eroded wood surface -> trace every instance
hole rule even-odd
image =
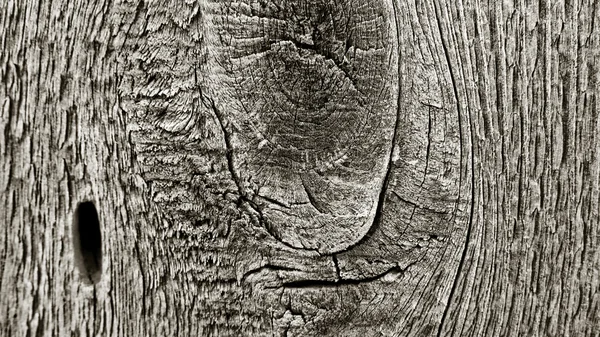
[[[598,12],[594,2],[526,2],[312,1],[139,1],[93,2],[10,1],[0,4],[1,77],[0,216],[4,224],[0,244],[0,327],[5,335],[300,336],[530,336],[596,335],[600,330],[598,298],[598,209],[600,165],[598,157]],[[89,283],[75,263],[71,227],[78,202],[94,200],[102,227],[103,257],[101,280]]]

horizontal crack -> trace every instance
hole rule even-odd
[[[262,271],[296,271],[300,270],[292,267],[288,267],[269,264],[266,264],[258,268],[250,270],[245,273],[244,274],[241,279],[243,281],[248,277],[251,275],[258,273]]]
[[[292,207],[284,202],[262,195],[258,194],[254,194],[256,195],[254,196],[262,199],[272,204],[274,204],[283,208],[289,209]]]
[[[267,287],[270,288],[308,288],[331,287],[336,287],[342,285],[354,285],[368,283],[377,281],[390,274],[395,273],[403,273],[410,267],[417,262],[413,262],[403,268],[397,265],[391,268],[380,274],[374,276],[361,279],[349,279],[339,278],[336,280],[300,280],[296,281],[284,282],[281,286],[275,287]]]
[[[423,205],[419,204],[416,203],[403,198],[396,192],[392,190],[391,193],[399,200],[416,208],[423,209],[423,210],[442,215],[452,214],[451,213],[450,211],[438,210],[427,207]]]
[[[313,52],[314,54],[322,56],[326,60],[332,61],[339,70],[344,73],[344,75],[351,83],[353,88],[359,92],[362,92],[358,89],[358,85],[355,79],[346,68],[343,61],[341,62],[338,60],[336,58],[320,48],[316,45],[299,41],[295,39],[290,39],[286,40],[273,40],[269,43],[274,44],[284,42],[291,42],[297,49],[301,49]]]

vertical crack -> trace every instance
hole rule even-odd
[[[225,157],[226,155],[227,165],[228,169],[237,188],[241,198],[248,201],[247,193],[245,191],[241,183],[241,179],[235,168],[233,154],[233,148],[230,136],[226,128],[225,122],[221,112],[216,106],[213,99],[202,94],[202,100],[205,106],[209,109],[213,111],[216,117],[223,134],[226,150]],[[205,104],[207,100],[211,104],[209,105]]]
[[[202,101],[206,108],[212,110],[222,131],[226,149],[226,153],[225,153],[228,169],[236,186],[242,202],[245,205],[254,212],[257,217],[259,222],[273,238],[285,245],[287,247],[294,249],[299,249],[289,243],[281,239],[281,237],[269,223],[264,218],[261,208],[252,201],[244,189],[240,176],[235,168],[234,155],[234,151],[230,135],[226,127],[224,117],[221,112],[217,107],[213,99],[201,93]],[[307,248],[302,248],[305,250],[314,251],[320,254],[319,250]],[[210,104],[206,104],[207,100]]]
[[[425,161],[426,159],[425,166],[423,176],[423,178],[420,184],[420,187],[422,187],[425,181],[429,167],[430,152],[432,139],[431,140],[432,134],[432,121],[431,110],[431,106],[428,106],[428,124],[427,141],[426,154]]]
[[[339,262],[336,254],[333,254],[332,256],[332,260],[334,265],[336,277],[336,282],[339,282],[341,279],[339,264]]]
[[[379,229],[382,216],[382,212],[387,193],[390,180],[392,176],[394,165],[393,159],[397,141],[400,123],[401,109],[401,96],[402,74],[400,65],[401,55],[400,48],[398,44],[397,53],[398,51],[397,68],[397,79],[398,83],[396,116],[388,161],[387,170],[384,178],[382,184],[378,198],[376,212],[371,226],[365,235],[359,240],[338,253],[346,252],[363,243],[369,239]],[[396,2],[392,0],[394,20],[396,32],[396,39],[399,43],[400,39],[400,24],[398,18],[398,10]]]
[[[312,206],[320,213],[322,214],[326,213],[330,213],[330,211],[323,206],[316,198],[312,191],[307,187],[304,179],[302,175],[301,174],[301,179],[302,185],[309,201]]]

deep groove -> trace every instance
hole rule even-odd
[[[281,237],[264,219],[261,209],[249,198],[242,185],[240,176],[235,169],[235,165],[233,155],[234,152],[230,137],[225,125],[225,121],[220,111],[213,100],[207,96],[202,96],[202,100],[206,107],[213,111],[219,125],[222,131],[226,149],[226,157],[228,169],[237,188],[240,196],[240,200],[248,206],[248,208],[255,212],[258,217],[258,220],[272,237],[286,246],[293,249],[299,249],[281,239]],[[314,251],[319,252],[315,249],[310,249],[304,248],[304,250]],[[206,100],[210,103],[210,105],[206,104]]]
[[[101,279],[102,265],[102,241],[100,224],[97,211],[94,203],[90,201],[79,203],[75,212],[73,228],[74,259],[82,281],[92,284],[96,283]]]
[[[222,131],[226,148],[226,157],[228,169],[237,188],[241,198],[247,201],[247,196],[241,183],[241,180],[235,169],[233,154],[233,148],[229,134],[226,128],[225,123],[221,114],[215,103],[211,98],[202,96],[203,102],[206,98],[210,103],[210,105],[204,105],[213,111],[217,119],[219,125]]]
[[[377,281],[392,273],[404,273],[410,267],[416,263],[412,263],[403,268],[396,266],[392,267],[384,272],[373,276],[360,279],[348,279],[338,278],[335,280],[300,280],[296,281],[284,282],[281,287],[286,288],[308,288],[331,287],[336,287],[342,285],[351,285],[362,284]]]
[[[241,276],[241,281],[245,281],[249,276],[260,272],[265,270],[278,272],[276,271],[298,271],[299,269],[292,267],[281,266],[272,264],[266,264],[262,266],[251,270],[250,270],[243,274],[242,278]]]
[[[360,92],[357,85],[356,81],[347,70],[343,67],[341,63],[325,51],[321,51],[317,46],[313,44],[305,43],[293,39],[291,40],[287,40],[294,44],[297,49],[303,49],[311,51],[318,55],[324,56],[325,60],[329,60],[333,62],[339,70],[343,72],[346,78],[351,82],[353,87],[359,92]],[[276,42],[282,42],[281,40]]]
[[[354,248],[362,244],[370,238],[379,228],[383,211],[383,207],[386,197],[394,166],[393,158],[396,145],[398,132],[400,124],[401,94],[400,96],[402,77],[400,65],[400,60],[401,58],[399,45],[398,47],[398,60],[397,64],[398,70],[398,92],[396,117],[393,134],[391,142],[392,142],[388,163],[387,171],[383,181],[378,200],[377,208],[373,222],[365,235],[358,241],[344,249],[338,252],[336,252],[337,254],[349,251]],[[398,11],[396,3],[393,1],[394,16],[396,27],[396,35],[399,42],[399,35],[400,31],[398,19]]]
[[[337,255],[333,254],[332,256],[332,260],[334,265],[336,276],[336,282],[339,282],[341,279],[341,274],[339,266],[339,264],[338,260]]]
[[[307,187],[304,179],[302,175],[301,174],[301,179],[302,185],[310,203],[313,207],[315,209],[320,213],[322,213],[320,214],[329,213],[329,210],[322,206],[315,197],[311,190]]]
[[[424,171],[423,178],[421,182],[420,187],[422,187],[426,179],[428,170],[429,168],[429,162],[431,149],[432,135],[431,137],[432,131],[432,123],[431,110],[431,106],[429,106],[428,109],[428,128],[427,137],[426,158],[425,156],[426,160]]]

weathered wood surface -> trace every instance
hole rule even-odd
[[[598,11],[595,1],[506,1],[502,2],[365,0],[239,1],[56,1],[8,0],[0,3],[0,166],[0,336],[595,336],[600,334],[600,258],[598,250],[600,157]],[[74,238],[78,204],[85,201],[95,202],[102,236],[102,260],[97,278]]]

